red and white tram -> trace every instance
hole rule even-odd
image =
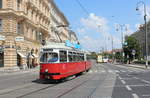
[[[82,51],[76,50],[72,48],[68,47],[58,48],[59,47],[55,48],[50,47],[46,46],[48,47],[43,47],[41,52],[40,65],[40,79],[47,79],[58,80],[63,79],[70,76],[77,75],[85,71],[88,71],[91,67],[91,62],[87,60],[87,53]]]

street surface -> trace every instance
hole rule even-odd
[[[0,75],[0,98],[150,98],[150,80],[149,76],[150,72],[149,70],[131,67],[127,67],[122,65],[104,64],[97,64],[95,63],[92,68],[89,72],[76,78],[74,77],[69,78],[63,82],[59,83],[55,83],[48,81],[44,81],[38,80],[38,71],[17,73],[10,74]]]

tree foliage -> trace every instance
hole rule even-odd
[[[135,51],[135,58],[138,59],[140,58],[140,50],[141,50],[139,42],[133,37],[131,36],[127,36],[129,37],[126,37],[125,43],[123,47],[123,48],[125,55],[125,59],[127,60],[131,60],[129,61],[133,60],[134,54],[133,56],[133,51]]]

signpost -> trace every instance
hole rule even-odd
[[[134,61],[136,52],[135,50],[132,50],[133,59]]]

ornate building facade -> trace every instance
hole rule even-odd
[[[69,28],[69,23],[64,15],[58,8],[54,2],[53,0],[49,0],[50,2],[50,6],[51,12],[50,10],[51,18],[51,33],[52,35],[50,39],[52,40],[50,41],[59,42],[66,42],[64,41],[68,40],[69,36],[69,30],[68,26]]]
[[[31,65],[38,63],[38,56],[43,42],[65,42],[65,41],[70,39],[69,37],[70,31],[68,27],[69,23],[66,18],[63,14],[57,7],[53,0],[0,0],[0,67],[26,66],[31,67]]]
[[[38,55],[42,40],[47,40],[51,36],[49,31],[50,21],[50,11],[49,4],[48,0],[0,0],[0,46],[1,50],[0,55],[1,56],[0,61],[0,66],[8,67],[15,66],[19,65],[18,66],[27,64],[27,55],[28,57],[31,52],[33,55],[29,57],[34,58]]]

